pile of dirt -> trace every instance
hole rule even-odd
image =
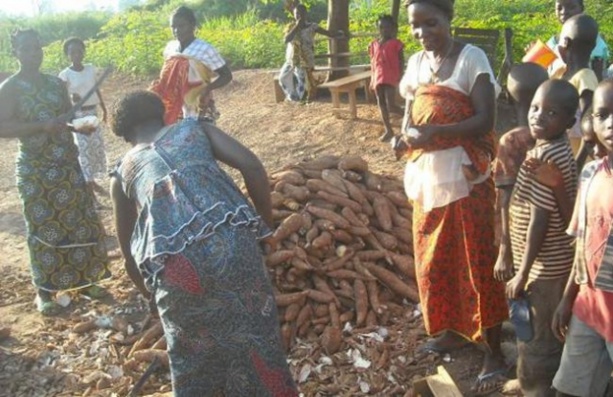
[[[131,285],[117,251],[111,211],[107,208],[99,212],[108,235],[107,242],[112,259],[113,279],[105,284],[112,296],[100,301],[92,301],[78,294],[68,294],[71,304],[60,317],[44,318],[36,312],[33,304],[34,290],[30,283],[25,227],[15,184],[14,163],[18,143],[12,140],[4,142],[5,155],[0,158],[0,190],[3,194],[0,210],[0,270],[4,276],[0,288],[0,328],[10,328],[11,336],[0,340],[0,395],[21,396],[109,396],[114,392],[121,397],[132,387],[144,370],[142,366],[131,372],[124,370],[125,353],[130,347],[126,339],[138,334],[148,326],[146,306]],[[388,145],[377,141],[383,130],[375,104],[363,104],[358,107],[358,119],[350,121],[348,113],[334,114],[328,100],[324,99],[310,104],[274,103],[273,74],[267,71],[241,71],[235,73],[235,80],[217,94],[218,107],[223,114],[217,125],[257,153],[271,174],[285,166],[324,155],[358,155],[366,160],[373,172],[401,179],[404,164],[396,161]],[[417,355],[416,348],[425,337],[418,306],[407,303],[400,308],[389,326],[344,331],[343,338],[346,349],[329,356],[314,341],[300,340],[292,349],[288,357],[292,370],[306,396],[325,395],[409,395],[411,382],[416,378],[435,372],[436,365],[444,364],[463,391],[467,391],[479,370],[482,353],[475,348],[466,348],[451,356]],[[107,105],[129,91],[146,88],[150,80],[112,76],[102,89]],[[109,165],[115,164],[129,146],[109,132],[105,135]],[[169,391],[170,380],[166,370],[156,372],[142,390],[144,394]],[[75,326],[94,319],[95,326],[83,333],[75,333]],[[230,170],[230,174],[241,184],[238,174]],[[101,200],[108,207],[110,203],[107,196]],[[398,129],[400,119],[393,121]]]

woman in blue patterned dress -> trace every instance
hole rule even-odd
[[[43,54],[38,34],[33,30],[21,30],[10,36],[13,52],[20,64],[19,72],[11,76],[0,85],[0,138],[18,138],[20,143],[16,169],[18,190],[22,201],[28,236],[28,244],[33,282],[37,290],[37,305],[42,314],[51,315],[59,312],[59,305],[52,300],[52,292],[78,289],[96,297],[102,296],[105,292],[94,284],[110,276],[103,231],[94,209],[93,198],[88,192],[78,160],[78,151],[64,115],[71,106],[65,86],[60,79],[40,72]]]
[[[168,344],[172,381],[175,396],[297,396],[296,387],[291,377],[281,345],[274,295],[264,266],[258,241],[269,236],[272,217],[269,188],[265,170],[255,154],[212,125],[190,119],[168,126],[164,125],[164,105],[156,94],[141,90],[127,96],[116,104],[112,113],[112,130],[132,145],[113,174],[111,188],[117,234],[128,274],[144,296],[153,299],[159,311]],[[218,160],[240,171],[256,210],[251,206],[232,180],[217,164]]]

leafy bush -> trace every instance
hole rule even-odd
[[[169,27],[169,16],[173,9],[186,2],[182,0],[151,0],[147,5],[113,16],[102,13],[78,13],[54,15],[27,20],[21,19],[0,19],[0,70],[16,70],[16,64],[10,55],[8,33],[17,26],[34,26],[49,44],[45,50],[44,69],[55,74],[68,64],[61,50],[61,41],[72,34],[87,39],[87,60],[100,66],[112,64],[122,72],[137,74],[152,74],[158,71],[162,63],[162,49],[172,37]],[[281,0],[243,0],[235,2],[215,0],[188,0],[187,5],[193,7],[202,24],[196,35],[214,44],[233,68],[279,67],[284,60],[285,46],[283,42],[284,31],[290,19],[279,4]],[[456,3],[454,26],[501,29],[508,27],[513,28],[513,55],[516,62],[520,61],[526,45],[537,38],[546,40],[561,28],[553,13],[553,3],[533,0],[464,0]],[[376,35],[376,20],[381,13],[389,13],[390,0],[352,0],[350,4],[350,32],[371,32],[370,36],[356,36],[351,39],[350,48],[353,53],[365,53],[368,45]],[[588,13],[599,18],[601,34],[606,38],[613,39],[613,19],[601,17],[613,13],[613,4],[605,0],[587,1]],[[421,48],[411,37],[405,10],[401,10],[399,36],[406,46],[405,54],[410,54]],[[310,18],[315,21],[325,18],[326,0],[309,0]],[[212,18],[214,6],[230,12],[228,7],[236,7],[238,14]],[[327,53],[327,40],[317,40],[317,53]],[[352,57],[351,63],[368,63],[368,56]],[[503,55],[501,39],[501,49],[498,53],[500,61]]]

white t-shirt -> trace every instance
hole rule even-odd
[[[66,82],[67,88],[69,95],[76,94],[83,98],[96,83],[96,68],[90,64],[85,64],[83,71],[75,71],[69,67],[60,72],[59,78]],[[98,96],[95,92],[84,104],[83,106],[91,106],[98,105],[100,101]]]
[[[458,56],[454,70],[451,76],[447,79],[438,83],[438,85],[449,87],[469,96],[478,76],[482,74],[488,74],[498,96],[501,89],[497,82],[485,53],[479,48],[470,44],[466,44]],[[425,54],[424,50],[410,56],[405,73],[399,85],[401,95],[406,98],[412,99],[414,93],[420,85],[425,85],[430,83],[431,73],[428,62],[424,60]]]
[[[489,167],[485,174],[479,176],[476,180],[468,181],[462,170],[462,165],[468,165],[472,164],[466,152],[460,145],[452,148],[424,153],[414,162],[408,162],[405,171],[404,183],[407,196],[411,199],[420,202],[426,212],[434,208],[442,207],[469,195],[473,185],[484,182],[489,176],[491,171]],[[469,96],[478,76],[486,73],[494,86],[497,98],[500,91],[500,87],[497,82],[485,53],[477,47],[467,44],[460,52],[452,75],[447,79],[435,84],[450,88]],[[407,98],[407,102],[414,98],[414,94],[420,86],[431,84],[432,73],[423,50],[411,56],[407,64],[407,68],[399,86],[401,95]],[[403,123],[403,129],[406,124],[406,119]]]

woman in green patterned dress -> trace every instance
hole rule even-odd
[[[0,84],[0,138],[18,138],[20,143],[16,166],[17,182],[27,228],[27,238],[33,282],[37,290],[37,308],[43,315],[54,315],[60,310],[52,298],[52,292],[79,289],[93,297],[100,297],[105,292],[95,283],[110,277],[103,230],[94,209],[93,199],[86,188],[85,182],[78,160],[78,151],[68,126],[65,114],[71,106],[65,86],[60,79],[40,72],[43,54],[38,34],[33,30],[19,30],[11,36],[12,50],[20,65],[19,71]]]

